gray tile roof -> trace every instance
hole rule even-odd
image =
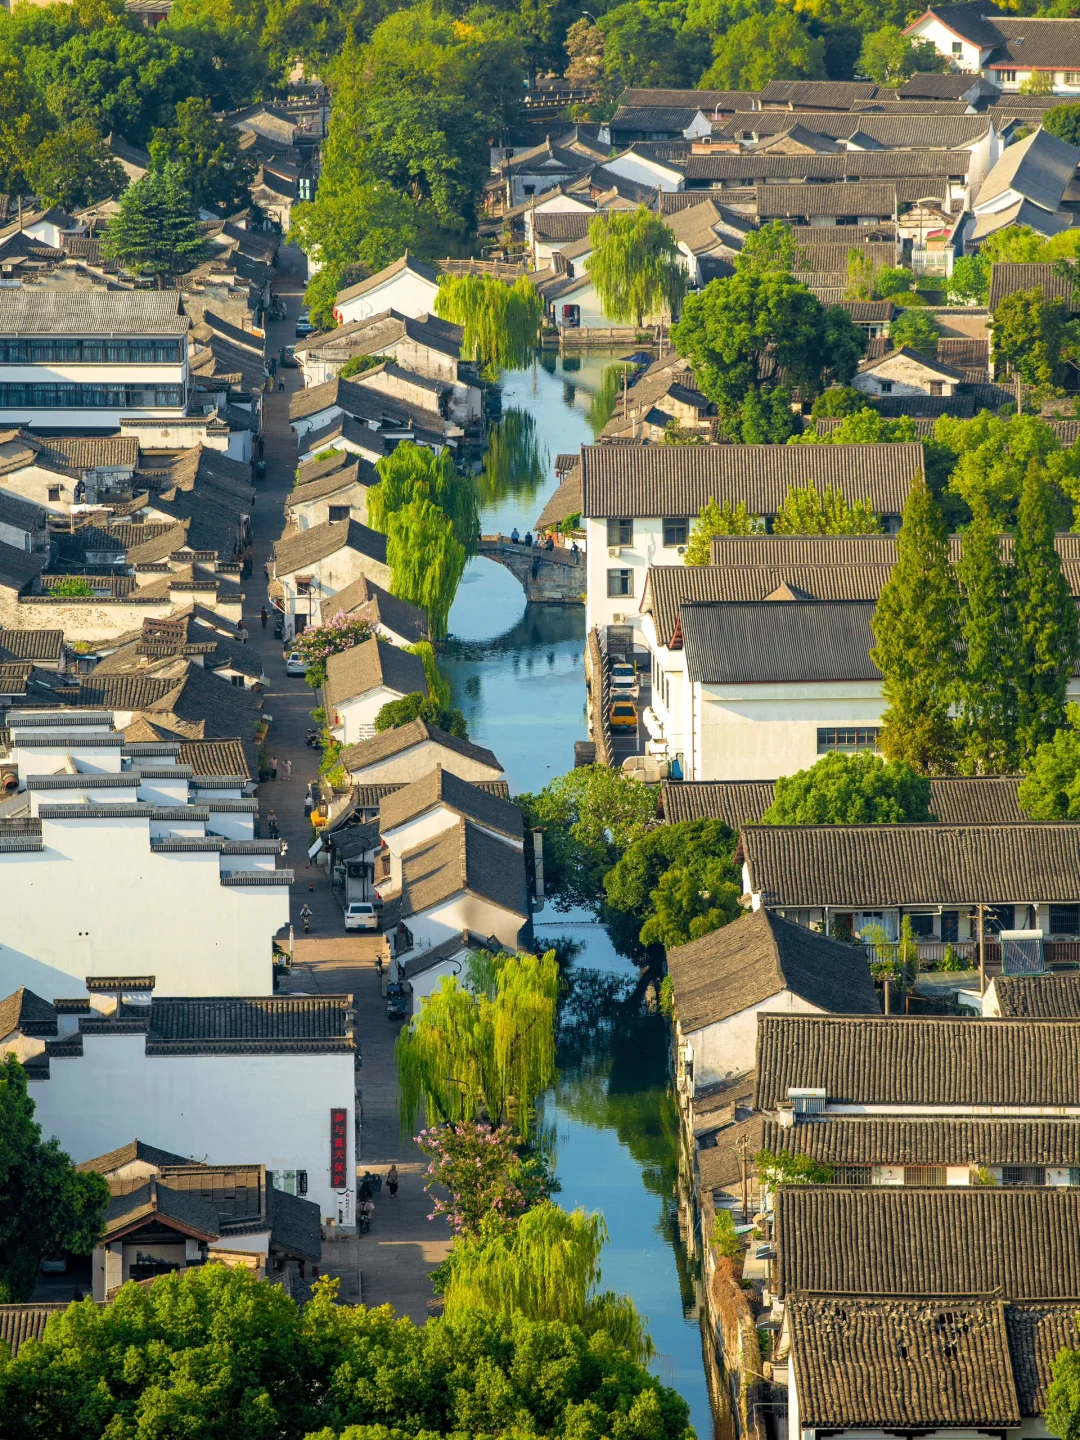
[[[775,1202],[779,1292],[900,1298],[995,1296],[1007,1302],[1080,1299],[1080,1190],[1074,1188],[952,1187],[939,1188],[802,1186],[781,1187]]]
[[[707,566],[663,565],[649,567],[641,607],[642,613],[651,613],[659,644],[670,645],[679,617],[679,606],[686,602],[764,601],[784,583],[814,599],[825,601],[876,601],[891,572],[892,564],[870,564],[833,566],[779,564],[773,568],[716,564]]]
[[[659,88],[625,88],[618,98],[618,105],[646,108],[653,106],[663,107],[674,106],[691,107],[709,112],[717,110],[735,110],[743,107],[750,108],[757,98],[755,92],[724,90],[706,90]]]
[[[1055,71],[1074,68],[1080,64],[1080,22],[1073,18],[1029,17],[1021,18],[999,15],[991,22],[1002,42],[986,62],[987,68],[1012,68],[1021,65],[1025,68]]]
[[[533,233],[539,241],[568,241],[585,239],[588,235],[590,223],[594,217],[590,212],[580,211],[540,211],[534,214],[532,221]]]
[[[57,1018],[54,1006],[23,986],[0,1001],[0,1037],[6,1036],[17,1030],[32,1036],[55,1036],[57,1032]]]
[[[1037,976],[995,976],[994,987],[1002,1018],[1049,1019],[1080,1019],[1080,973]]]
[[[127,1144],[77,1165],[76,1169],[106,1175],[136,1161],[141,1161],[158,1168],[168,1165],[187,1165],[192,1163],[191,1157],[179,1155],[135,1139]]]
[[[811,184],[757,185],[756,190],[756,211],[761,219],[812,216],[870,215],[887,218],[895,215],[897,206],[896,188],[892,185],[855,182],[841,185]]]
[[[362,281],[339,292],[336,298],[338,304],[363,295],[408,269],[413,273],[436,284],[438,280],[438,271],[406,254],[380,271]]]
[[[376,626],[380,624],[412,643],[428,638],[428,627],[426,615],[420,608],[393,595],[363,575],[322,604],[322,617],[324,622],[340,612],[349,615],[355,614],[368,619]]]
[[[242,776],[252,782],[258,779],[257,747],[254,741],[236,738],[185,740],[179,745],[178,764],[192,767],[195,777],[220,776]]]
[[[772,80],[760,91],[759,99],[762,106],[790,106],[797,110],[808,106],[831,110],[842,110],[857,101],[871,100],[878,92],[878,87],[871,81],[804,81]]]
[[[981,1019],[802,1016],[759,1015],[757,1050],[757,1108],[768,1109],[787,1103],[789,1087],[825,1088],[830,1102],[905,1107],[934,1105],[951,1109],[994,1106],[1059,1107],[1080,1105],[1080,1023],[1074,1021]]]
[[[275,571],[279,578],[299,571],[347,547],[383,564],[386,564],[386,537],[351,518],[347,521],[328,522],[288,535],[274,544]]]
[[[1075,307],[1073,282],[1062,270],[1062,262],[1035,263],[995,262],[991,267],[991,277],[989,297],[989,308],[992,313],[1005,297],[1018,291],[1038,289],[1046,300],[1064,300],[1071,308]]]
[[[775,780],[699,782],[663,781],[661,788],[663,815],[671,823],[707,818],[719,819],[735,829],[758,822],[774,800]],[[938,820],[947,824],[1027,824],[1027,816],[1020,810],[1017,794],[1021,776],[960,777],[931,777],[931,811]]]
[[[1059,208],[1066,188],[1075,177],[1080,158],[1080,150],[1040,127],[1031,135],[1007,147],[979,188],[977,206],[981,208],[1008,189],[1045,209],[1055,211]],[[1080,63],[1080,22],[1070,22],[1076,41],[1077,63]]]
[[[403,696],[412,693],[427,694],[427,680],[422,660],[417,656],[374,637],[327,659],[324,692],[328,708],[332,709],[383,685]]]
[[[812,117],[813,130],[835,139],[850,138],[859,132],[887,149],[931,149],[954,150],[971,145],[987,134],[994,117],[975,115],[885,115],[862,111],[841,114],[819,113]],[[780,111],[737,112],[720,127],[719,138],[732,138],[748,132],[762,137],[784,133],[809,121],[804,113]],[[719,134],[714,125],[713,136]]]
[[[22,592],[38,577],[47,562],[48,556],[45,552],[28,552],[17,548],[4,542],[0,542],[0,587],[6,588]]]
[[[676,1013],[684,1033],[715,1024],[788,990],[813,1007],[827,1012],[853,1014],[877,1013],[880,1008],[868,966],[859,946],[843,945],[761,909],[667,953],[668,966],[674,989]]]
[[[51,1303],[5,1304],[0,1306],[0,1340],[8,1345],[13,1359],[27,1340],[42,1340],[47,1322],[52,1316],[64,1313],[69,1307],[69,1301]]]
[[[461,816],[516,840],[522,840],[524,829],[522,813],[518,807],[484,789],[461,779],[438,765],[426,775],[380,800],[380,828],[385,832],[403,824],[437,805],[442,805]]]
[[[523,853],[463,818],[454,826],[419,844],[402,855],[401,913],[403,917],[414,915],[463,891],[473,894],[525,920],[530,913]]]
[[[416,745],[429,741],[497,770],[501,771],[502,767],[492,751],[456,737],[417,718],[407,724],[382,732],[341,752],[341,763],[348,772],[358,772],[373,764],[405,751]]]
[[[608,125],[613,137],[620,132],[642,132],[655,135],[661,132],[671,132],[680,136],[693,122],[700,107],[692,106],[650,106],[646,108],[620,106]]]
[[[872,910],[899,905],[919,904],[964,906],[977,903],[1036,902],[1076,903],[1080,898],[1080,823],[948,825],[939,823],[865,826],[746,826],[739,842],[749,870],[751,890],[769,892],[771,904],[782,906],[829,906]]]
[[[377,485],[381,478],[371,462],[362,457],[354,456],[349,452],[338,452],[348,457],[352,463],[340,466],[314,480],[295,486],[286,499],[285,508],[287,512],[296,506],[331,496],[340,491],[357,483],[370,487]]]
[[[960,99],[971,89],[978,88],[981,94],[997,89],[979,77],[966,73],[935,74],[931,73],[916,73],[895,92],[899,99],[929,100],[938,99]]]
[[[0,334],[11,335],[41,334],[110,336],[143,335],[166,336],[187,334],[190,324],[188,317],[179,313],[179,293],[175,291],[103,291],[67,293],[48,291],[11,289],[0,292]]]
[[[980,0],[980,4],[960,3],[933,6],[930,12],[959,37],[967,40],[981,48],[990,48],[998,42],[1000,34],[997,28],[997,22],[1004,12],[991,0]]]
[[[323,995],[316,997],[222,997],[191,999],[153,998],[145,1049],[148,1055],[294,1052],[299,1053],[350,1053],[356,1048],[352,1032],[352,997],[348,995]]]
[[[792,1335],[792,1361],[799,1400],[799,1422],[807,1427],[880,1429],[947,1426],[1015,1428],[1020,1422],[1020,1407],[1012,1372],[1003,1305],[997,1300],[946,1301],[809,1298],[792,1298],[787,1313]]]
[[[1006,1326],[1021,1413],[1026,1416],[1042,1416],[1046,1410],[1048,1389],[1052,1378],[1052,1364],[1063,1349],[1080,1350],[1080,1335],[1075,1302],[1071,1303],[1007,1305],[1005,1309]]]
[[[830,486],[839,489],[849,503],[867,498],[879,515],[901,515],[913,476],[924,468],[920,443],[821,446],[729,445],[688,446],[642,445],[582,446],[581,459],[583,514],[590,517],[695,517],[709,500],[745,504],[751,514],[769,516],[778,513],[792,485],[813,484],[822,494]]]
[[[400,429],[407,424],[405,402],[385,396],[356,381],[334,377],[318,385],[295,391],[290,398],[289,419],[295,421],[335,407],[356,419],[382,424],[391,423]]]
[[[868,654],[875,643],[871,625],[875,609],[874,602],[777,600],[771,601],[719,604],[683,602],[678,614],[689,680],[706,685],[743,684],[779,684],[806,681],[877,681],[882,675]]]

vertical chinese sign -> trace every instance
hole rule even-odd
[[[343,1108],[331,1108],[331,1143],[330,1160],[331,1188],[336,1190],[345,1189],[347,1182],[348,1170],[347,1166],[348,1152],[347,1119],[347,1110]]]

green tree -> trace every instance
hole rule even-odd
[[[750,516],[743,501],[732,507],[731,501],[725,501],[722,507],[711,497],[700,513],[691,531],[683,558],[687,565],[708,565],[712,563],[712,552],[711,543],[713,536],[756,533],[764,528],[757,518]]]
[[[411,1024],[400,1032],[395,1048],[403,1124],[410,1129],[422,1103],[430,1124],[483,1119],[495,1127],[510,1122],[527,1138],[537,1100],[554,1078],[555,1012],[560,976],[553,951],[543,956],[501,954],[492,966],[492,988],[471,990],[448,976],[426,1000]]]
[[[525,369],[534,356],[544,306],[534,286],[522,276],[510,286],[490,275],[458,274],[442,278],[436,300],[436,315],[464,328],[461,350],[462,357],[479,362],[493,379],[499,369]]]
[[[1042,116],[1042,128],[1071,145],[1080,146],[1080,104],[1064,104],[1047,110]]]
[[[764,1188],[774,1192],[778,1186],[786,1184],[827,1184],[833,1179],[833,1168],[829,1165],[814,1161],[809,1155],[795,1154],[785,1150],[774,1152],[763,1150],[754,1155],[754,1163],[757,1170],[759,1181]]]
[[[990,276],[990,266],[985,256],[980,253],[970,256],[959,257],[954,263],[953,272],[948,281],[948,299],[951,304],[967,304],[985,305],[988,299]]]
[[[685,7],[681,0],[661,0],[657,3],[646,3],[642,0],[631,0],[610,9],[599,17],[598,26],[602,39],[602,69],[607,91],[614,96],[624,87],[680,87],[693,88],[710,57],[710,44],[703,33],[685,25]]]
[[[417,499],[390,513],[387,523],[387,562],[392,571],[391,593],[422,608],[427,616],[429,632],[435,639],[446,635],[449,614],[467,559],[467,550],[455,533],[452,518],[431,500]]]
[[[1027,384],[1044,391],[1058,389],[1064,380],[1066,362],[1080,352],[1080,327],[1069,319],[1069,305],[1062,299],[1048,301],[1038,287],[1027,291],[1017,291],[1003,298],[994,311],[991,335],[992,354],[997,374],[1000,369],[1019,376]]]
[[[460,709],[445,707],[430,696],[414,693],[384,704],[377,714],[374,722],[376,731],[380,732],[400,727],[418,718],[460,739],[468,739],[466,721]]]
[[[858,73],[867,76],[882,86],[894,86],[918,72],[942,73],[948,69],[948,60],[938,52],[932,42],[911,39],[897,26],[888,24],[865,36],[858,62]]]
[[[354,355],[345,363],[337,373],[337,379],[348,379],[372,369],[376,368],[385,362],[386,357],[381,355]]]
[[[1018,87],[1018,93],[1022,95],[1053,95],[1053,75],[1044,71],[1034,70],[1029,75]]]
[[[646,321],[676,311],[686,291],[687,272],[679,260],[679,251],[673,234],[661,217],[641,206],[634,212],[609,211],[597,214],[590,223],[589,234],[592,252],[588,260],[588,272],[607,317],[612,320],[643,325]]]
[[[707,88],[759,91],[773,79],[826,79],[824,40],[813,36],[806,25],[792,13],[779,10],[769,15],[759,13],[749,14],[718,36],[714,43],[712,63],[701,78],[700,85]]]
[[[157,168],[173,163],[177,180],[191,194],[194,205],[226,217],[246,208],[251,202],[250,187],[256,175],[256,163],[240,148],[240,132],[233,126],[215,118],[209,102],[204,98],[192,97],[177,104],[174,124],[154,132],[149,151]]]
[[[906,345],[932,358],[936,357],[937,346],[941,333],[936,321],[932,315],[918,309],[906,309],[890,323],[890,339],[894,348],[898,349]]]
[[[0,1065],[0,1304],[28,1302],[36,1284],[41,1259],[67,1251],[81,1256],[90,1254],[99,1237],[109,1196],[107,1184],[97,1173],[76,1171],[55,1138],[43,1142],[41,1128],[34,1120],[35,1105],[29,1094],[26,1072],[16,1056],[9,1054]]]
[[[887,759],[904,761],[924,775],[950,770],[953,761],[954,737],[949,711],[956,673],[957,607],[956,579],[949,561],[947,535],[942,515],[921,474],[916,476],[909,492],[897,545],[897,561],[879,599],[872,626],[877,642],[870,656],[883,674],[882,691],[888,706],[883,717],[880,740]]]
[[[1047,1392],[1047,1399],[1044,1420],[1050,1434],[1065,1440],[1077,1440],[1080,1435],[1080,1352],[1064,1347],[1054,1359],[1051,1365],[1051,1379]]]
[[[270,98],[273,82],[262,32],[266,9],[261,0],[256,4],[246,0],[176,0],[167,18],[156,33],[169,39],[192,54],[194,58],[187,92],[207,100],[214,111],[242,109],[257,98]]]
[[[603,881],[608,909],[620,913],[615,922],[617,930],[639,929],[639,943],[675,945],[715,929],[737,917],[741,875],[734,863],[735,833],[718,820],[701,820],[657,827],[630,844]]]
[[[1054,545],[1054,509],[1047,485],[1034,462],[1028,468],[1020,498],[1013,554],[1013,591],[1016,617],[1017,743],[1022,761],[1026,761],[1064,724],[1067,687],[1080,652],[1076,609]]]
[[[742,247],[734,261],[736,271],[770,272],[777,271],[788,273],[800,268],[800,257],[802,253],[796,245],[790,225],[782,221],[774,220],[747,234],[743,241]]]
[[[799,387],[805,396],[815,396],[824,388],[828,377],[846,384],[855,373],[866,343],[846,312],[837,306],[826,310],[808,290],[783,272],[743,268],[730,278],[713,280],[701,291],[687,296],[679,322],[672,327],[672,339],[680,354],[691,359],[702,393],[722,407],[737,406],[751,388],[761,388],[767,378],[782,370],[786,384]]]
[[[800,422],[793,411],[791,393],[784,385],[768,390],[750,390],[736,408],[721,410],[718,429],[726,438],[734,443],[751,444],[783,444],[799,431]]]
[[[847,754],[836,753],[825,755],[809,768],[777,780],[774,802],[762,818],[762,824],[801,825],[891,823],[929,820],[930,782],[905,761],[884,759],[871,753]]]
[[[1077,470],[1080,458],[1074,451],[1062,452],[1059,438],[1047,423],[1035,416],[998,417],[985,411],[966,422],[943,416],[934,425],[934,441],[952,452],[954,457],[949,489],[963,499],[972,513],[985,504],[999,529],[1013,529],[1025,474],[1033,462],[1047,478],[1056,501],[1059,491],[1072,495],[1077,489]],[[1059,502],[1058,520],[1067,524],[1064,506]]]
[[[1019,788],[1019,803],[1033,821],[1055,821],[1080,819],[1080,704],[1066,704],[1066,724],[1055,732],[1051,738],[1038,745],[1025,763],[1025,777]]]
[[[1004,262],[1029,263],[1040,259],[1044,239],[1029,226],[1007,226],[996,232],[985,241],[980,248],[979,254],[988,263]]]
[[[865,397],[859,392],[851,392],[858,395],[862,408],[843,414],[839,424],[824,434],[819,434],[816,427],[812,425],[795,439],[796,444],[912,443],[919,437],[913,420],[906,415],[894,420],[883,417],[879,411],[865,405]]]
[[[455,1237],[510,1230],[527,1210],[548,1197],[559,1186],[540,1156],[529,1151],[509,1125],[496,1128],[475,1122],[462,1123],[423,1130],[414,1140],[429,1161],[424,1187],[432,1197],[432,1215],[446,1214]]]
[[[658,944],[670,949],[712,932],[742,915],[739,903],[742,886],[738,879],[732,879],[733,867],[728,856],[698,853],[685,856],[664,872],[651,896],[650,912],[641,928],[639,939],[644,946]]]
[[[456,1245],[451,1255],[444,1294],[445,1314],[452,1325],[479,1314],[509,1319],[517,1315],[532,1321],[559,1321],[581,1328],[586,1334],[607,1333],[638,1362],[648,1359],[654,1351],[642,1322],[628,1297],[597,1289],[601,1280],[600,1255],[608,1236],[603,1216],[582,1211],[567,1212],[548,1201],[529,1210],[509,1233],[468,1238]],[[636,1419],[628,1415],[630,1434],[651,1434],[662,1425],[662,1409],[655,1397]]]
[[[167,164],[159,169],[152,169],[140,180],[129,186],[121,198],[118,212],[109,224],[102,242],[103,253],[110,259],[118,261],[137,274],[154,275],[159,282],[188,270],[204,255],[206,247],[190,194],[184,189],[175,165]]]
[[[841,491],[830,486],[822,494],[811,480],[803,487],[792,485],[773,521],[773,532],[783,534],[841,534],[878,533],[881,529],[880,517],[875,513],[869,498],[848,505]]]
[[[460,474],[455,467],[452,453],[447,449],[438,456],[425,447],[404,441],[391,453],[375,463],[381,482],[368,493],[368,524],[383,534],[389,534],[391,516],[409,504],[427,500],[439,508],[451,521],[456,538],[468,554],[474,553],[479,524],[475,487],[471,478]]]
[[[1016,689],[1014,671],[1016,637],[1011,577],[1002,559],[1000,535],[987,506],[981,504],[963,537],[963,553],[957,568],[960,599],[959,619],[963,654],[956,694],[957,720],[961,771],[972,774],[1010,773],[1015,762],[1016,712]]]
[[[77,122],[46,137],[35,149],[26,166],[26,177],[34,192],[47,204],[73,210],[94,204],[103,199],[119,195],[127,183],[125,174],[94,126],[85,122]]]
[[[875,271],[874,286],[874,298],[902,300],[911,295],[915,282],[913,272],[902,266],[881,266]]]
[[[55,585],[50,587],[49,594],[63,598],[92,598],[95,594],[95,590],[88,580],[82,576],[76,575],[66,575]]]
[[[581,906],[594,909],[604,900],[604,877],[627,848],[656,825],[658,792],[606,766],[580,766],[551,781],[542,791],[515,797],[530,827],[544,828],[545,888],[559,911]]]

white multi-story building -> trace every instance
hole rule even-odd
[[[95,432],[118,430],[123,418],[180,418],[187,412],[189,319],[180,312],[178,291],[68,293],[12,289],[0,291],[0,426],[13,429],[21,425]]]
[[[247,776],[196,777],[190,767],[179,763],[180,744],[128,745],[109,712],[80,709],[14,713],[7,766],[26,799],[21,816],[0,823],[0,990],[24,985],[47,997],[85,995],[95,976],[153,976],[159,996],[269,995],[273,988],[272,939],[288,923],[290,870],[275,868],[281,842],[253,838],[257,802],[246,794]]]

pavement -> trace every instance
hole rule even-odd
[[[444,1219],[429,1221],[430,1201],[421,1184],[427,1160],[400,1128],[393,1048],[402,1022],[388,1020],[375,958],[382,945],[373,937],[344,933],[341,903],[324,870],[306,857],[313,833],[303,810],[307,782],[317,774],[320,754],[304,744],[317,698],[302,678],[286,676],[281,641],[273,638],[273,617],[263,630],[259,610],[267,600],[263,566],[284,526],[283,504],[296,478],[297,442],[288,425],[288,396],[303,385],[300,370],[278,368],[286,390],[266,394],[264,409],[265,477],[259,482],[252,520],[254,566],[246,587],[245,620],[265,672],[264,713],[272,716],[266,746],[267,757],[278,759],[277,780],[262,783],[259,795],[263,826],[273,810],[289,852],[283,862],[297,872],[291,895],[291,919],[296,931],[293,972],[283,980],[279,993],[352,993],[357,1007],[357,1038],[363,1063],[357,1077],[360,1116],[359,1172],[384,1173],[396,1162],[400,1177],[399,1197],[393,1201],[384,1187],[377,1199],[370,1234],[331,1241],[325,1248],[323,1272],[340,1275],[342,1301],[362,1300],[368,1306],[392,1304],[398,1313],[423,1323],[430,1312],[432,1293],[428,1274],[450,1251],[450,1231]],[[295,341],[295,325],[304,286],[304,258],[287,245],[281,249],[275,290],[288,304],[288,319],[268,325],[268,355]],[[314,913],[310,933],[305,936],[298,912],[306,902]]]

